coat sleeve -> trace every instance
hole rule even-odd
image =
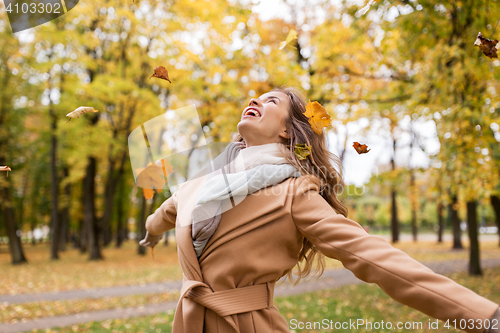
[[[161,206],[152,214],[147,217],[146,222],[146,230],[152,235],[160,235],[165,232],[174,228],[175,228],[176,219],[177,213],[177,191],[169,198],[163,202]]]
[[[456,318],[457,328],[461,319],[466,319],[468,328],[463,329],[468,332],[481,333],[485,332],[484,322],[493,316],[499,305],[481,296],[467,288],[442,275],[435,273],[430,269],[412,258],[404,252],[395,248],[382,237],[368,234],[360,224],[337,213],[319,193],[317,186],[304,178],[304,181],[297,180],[291,208],[292,217],[299,232],[313,243],[315,247],[328,257],[341,261],[344,267],[352,271],[357,278],[369,283],[375,283],[389,296],[399,302],[417,310],[429,316],[443,321],[450,320],[450,325]]]

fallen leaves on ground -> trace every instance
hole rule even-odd
[[[289,44],[294,40],[298,38],[296,30],[292,29],[291,29],[285,41],[280,42],[279,50],[282,50],[285,46]]]
[[[116,249],[113,245],[102,250],[105,261],[88,261],[88,253],[81,254],[78,249],[73,249],[68,243],[68,249],[60,254],[60,260],[51,262],[50,255],[50,244],[45,243],[32,246],[26,245],[24,249],[29,265],[12,265],[6,244],[0,244],[0,270],[2,274],[2,282],[0,286],[0,294],[20,294],[94,288],[143,284],[182,279],[182,271],[178,261],[175,242],[165,246],[162,242],[156,246],[155,260],[137,254],[138,245],[136,241],[128,240],[123,243],[122,248]]]
[[[366,144],[361,144],[358,142],[354,142],[353,145],[354,149],[358,152],[358,154],[366,153],[370,151],[372,149],[366,149],[368,148]]]
[[[22,321],[51,316],[60,316],[88,312],[131,307],[136,307],[178,300],[180,293],[176,292],[169,293],[165,292],[156,294],[131,295],[120,297],[105,297],[98,299],[81,299],[58,301],[52,301],[34,302],[18,304],[12,304],[0,303],[0,322],[13,324]]]
[[[312,128],[317,134],[321,135],[324,127],[330,126],[331,122],[331,118],[326,110],[320,103],[316,101],[312,102],[309,99],[309,103],[306,106],[306,111],[304,115],[309,118],[309,122]]]
[[[479,47],[484,54],[491,59],[492,58],[498,58],[497,53],[499,42],[498,40],[491,40],[487,38],[484,37],[480,31],[477,36],[477,38],[474,44],[474,45]]]
[[[171,82],[168,76],[168,72],[166,68],[162,66],[155,67],[154,74],[149,78],[154,77],[166,80],[170,83],[172,83]]]
[[[73,111],[67,114],[66,116],[70,117],[66,123],[70,121],[73,118],[79,118],[80,116],[81,115],[88,112],[98,112],[98,110],[96,110],[92,107],[82,106],[80,107],[79,107]]]

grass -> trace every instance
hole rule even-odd
[[[281,315],[290,323],[293,318],[301,322],[312,322],[327,319],[336,322],[348,322],[352,320],[363,319],[372,323],[384,321],[385,323],[390,322],[394,325],[398,322],[423,322],[422,329],[388,329],[382,330],[361,328],[357,329],[302,329],[291,330],[291,332],[332,332],[336,331],[347,332],[429,332],[455,333],[462,332],[461,330],[445,328],[442,321],[438,321],[439,329],[430,329],[426,326],[429,321],[435,322],[436,320],[407,306],[402,305],[388,296],[375,284],[356,285],[346,286],[340,288],[293,296],[276,298],[274,303],[280,310]],[[158,315],[116,320],[108,320],[100,322],[92,322],[69,327],[44,330],[35,330],[31,332],[93,332],[97,333],[112,332],[170,332],[174,314],[173,310]],[[495,302],[500,304],[500,267],[483,269],[484,277],[470,277],[466,272],[449,274],[446,275],[458,283]]]
[[[0,287],[0,294],[19,294],[129,285],[133,285],[182,279],[182,272],[178,262],[175,244],[167,246],[158,245],[155,250],[155,259],[153,260],[149,251],[146,256],[138,256],[136,243],[132,241],[125,243],[122,249],[110,248],[103,249],[104,261],[89,262],[87,254],[82,254],[73,248],[61,253],[60,260],[50,261],[50,250],[48,244],[30,245],[25,246],[26,255],[29,261],[27,265],[11,266],[9,253],[0,252],[0,267],[2,283]],[[36,302],[20,304],[0,304],[0,322],[9,323],[49,316],[65,315],[83,312],[160,303],[178,299],[178,293],[164,294],[138,295],[119,297],[108,297],[100,299],[85,299],[48,302]],[[407,253],[413,258],[419,261],[467,260],[469,255],[468,241],[463,239],[464,250],[451,250],[451,242],[420,241],[416,242],[404,241],[392,245]],[[492,241],[484,241],[480,243],[482,259],[491,258],[500,258],[500,250],[496,239]],[[327,259],[327,269],[343,268],[341,261]],[[149,326],[132,326],[131,331],[151,331]],[[162,330],[167,330],[168,324],[155,317]],[[123,321],[123,325],[135,325],[135,319]],[[166,319],[169,314],[164,314]],[[92,327],[92,332],[97,328]],[[489,295],[488,291],[483,295]]]

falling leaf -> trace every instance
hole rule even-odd
[[[377,0],[370,0],[366,6],[359,10],[359,11],[355,14],[360,16],[365,14],[370,8],[372,4],[376,1],[379,1]]]
[[[7,178],[8,176],[8,171],[11,171],[11,168],[7,166],[0,166],[0,171],[7,171]]]
[[[474,46],[479,46],[479,47],[484,54],[491,59],[492,58],[498,58],[497,53],[498,46],[497,48],[497,46],[499,42],[498,40],[491,40],[487,38],[484,37],[480,31],[477,36],[477,38],[474,44]]]
[[[295,145],[295,149],[294,151],[297,157],[301,160],[307,159],[305,158],[310,155],[311,151],[311,146],[306,144],[297,144]]]
[[[67,114],[66,116],[70,117],[70,118],[66,123],[70,121],[72,117],[73,118],[79,118],[81,114],[83,114],[89,112],[98,112],[98,110],[96,110],[92,107],[80,106],[82,107],[79,107],[73,111]]]
[[[173,168],[169,162],[165,159],[161,159],[155,163],[149,163],[146,168],[140,168],[134,169],[137,175],[136,182],[137,186],[147,189],[156,189],[157,191],[164,188],[168,175],[173,172]]]
[[[155,190],[153,189],[151,189],[143,188],[143,194],[145,198],[145,199],[150,200],[153,198]]]
[[[363,144],[358,143],[360,142],[355,142],[354,141],[353,146],[358,153],[359,154],[366,153],[370,151],[372,149],[368,149],[367,151],[367,145]]]
[[[154,73],[150,78],[153,77],[155,77],[166,80],[171,83],[171,82],[168,76],[168,72],[165,67],[161,66],[159,66],[155,68]]]
[[[321,136],[324,127],[328,127],[331,122],[331,118],[324,107],[316,101],[312,102],[310,100],[306,107],[306,111],[304,115],[309,118],[309,122],[314,131]]]
[[[281,42],[279,48],[281,50],[288,44],[292,42],[294,40],[298,38],[297,36],[297,32],[293,29],[291,29],[286,39],[286,40]]]

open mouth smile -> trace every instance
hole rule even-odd
[[[243,118],[248,117],[261,117],[261,115],[259,111],[257,109],[253,108],[248,108],[244,113]]]

